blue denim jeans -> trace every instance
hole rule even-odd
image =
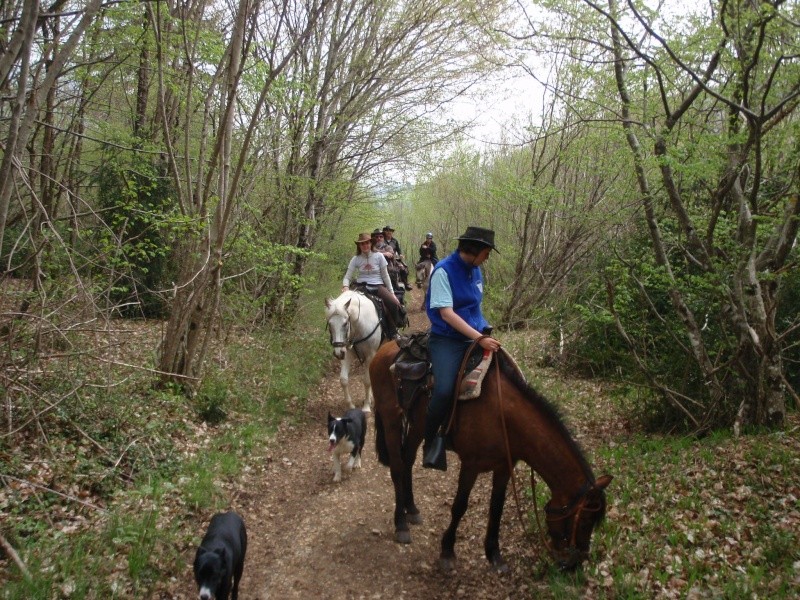
[[[431,333],[429,338],[428,347],[431,360],[434,383],[426,419],[425,434],[425,441],[427,445],[433,440],[444,421],[449,416],[454,394],[454,390],[459,368],[466,352],[470,348],[471,341],[467,339],[456,339],[442,336]]]

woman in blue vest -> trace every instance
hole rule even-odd
[[[472,341],[489,334],[491,328],[482,313],[483,281],[480,266],[495,248],[493,230],[470,226],[460,238],[457,250],[438,263],[432,275],[425,302],[427,315],[431,323],[431,331],[428,345],[434,380],[434,384],[427,414],[423,452],[423,467],[446,470],[444,440],[439,431],[450,411],[458,370],[465,354]],[[496,352],[500,347],[499,341],[491,337],[483,337],[478,343],[482,348]]]

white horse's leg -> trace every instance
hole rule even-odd
[[[365,389],[365,401],[362,410],[366,413],[371,412],[371,406],[373,397],[369,372],[369,364],[372,358],[370,356],[363,366],[364,368],[363,379],[362,379]]]
[[[369,379],[369,372],[365,368],[364,379],[364,406],[361,410],[365,412],[372,412],[372,384]]]
[[[349,349],[345,354],[345,356],[342,361],[340,372],[340,383],[346,400],[350,408],[355,408],[350,392],[349,381],[349,373],[351,362],[351,352]]]

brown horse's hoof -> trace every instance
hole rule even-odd
[[[455,557],[439,557],[439,566],[440,570],[446,573],[450,573],[454,571],[455,567]]]
[[[415,525],[419,525],[423,523],[423,520],[420,513],[411,514],[409,513],[406,518],[409,523]]]
[[[492,561],[492,567],[496,573],[500,574],[504,574],[509,573],[510,569],[507,563],[502,559]]]
[[[411,539],[410,532],[406,530],[407,531],[395,531],[395,542],[403,544],[411,544]]]

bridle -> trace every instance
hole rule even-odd
[[[545,505],[546,523],[550,524],[572,519],[572,528],[567,551],[575,551],[577,543],[576,539],[578,527],[580,521],[583,513],[598,513],[603,509],[603,505],[600,499],[592,500],[587,497],[589,493],[597,489],[595,481],[586,481],[570,502],[560,507],[554,507],[550,506],[552,500]],[[566,536],[562,536],[561,541],[567,541]],[[549,527],[548,530],[552,537],[552,531]]]
[[[334,342],[333,337],[333,332],[329,319],[326,324],[329,333],[331,345],[334,349],[339,348],[347,349],[352,348],[360,362],[363,364],[364,359],[358,350],[358,345],[367,340],[377,331],[380,326],[380,320],[378,320],[374,328],[366,335],[358,339],[350,339],[351,327],[351,321],[349,315],[345,312],[346,316],[345,323],[346,331],[343,337],[345,341]],[[356,320],[360,319],[361,307],[361,301],[359,298],[358,307],[358,315]]]
[[[329,332],[330,342],[333,348],[347,348],[350,344],[349,338],[350,334],[350,322],[348,317],[345,321],[346,334],[343,337],[345,341],[333,341],[333,330],[330,323],[330,320],[327,321],[327,328]]]

